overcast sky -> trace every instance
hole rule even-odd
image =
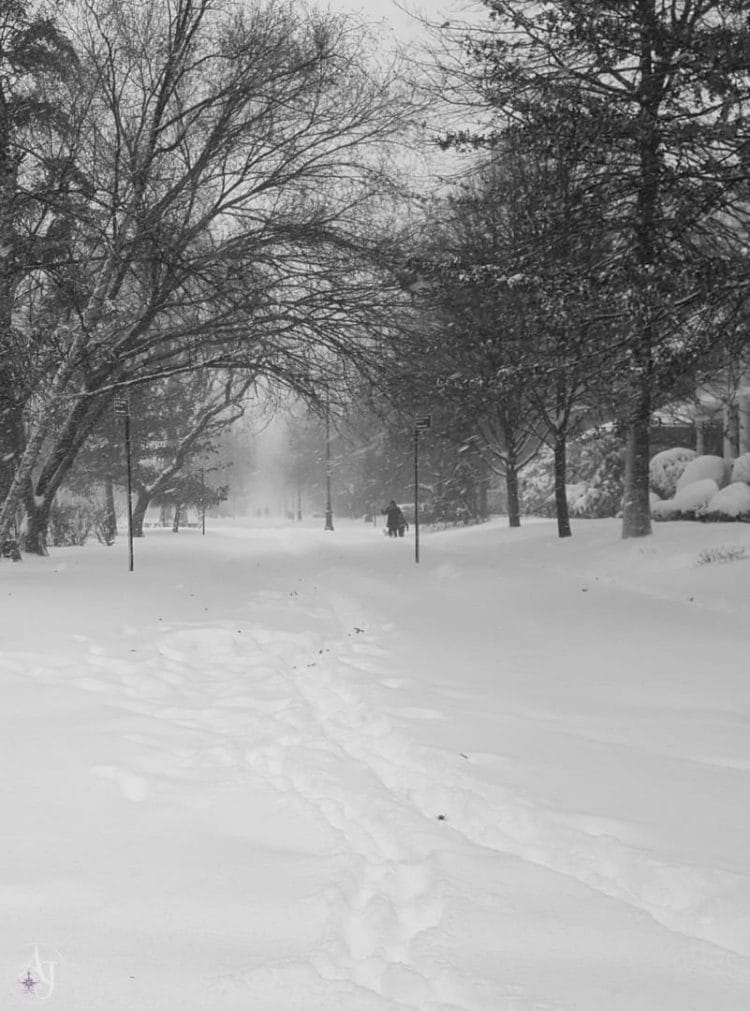
[[[321,2],[320,7],[329,6],[334,9],[351,11],[359,15],[368,22],[383,23],[391,28],[402,41],[419,36],[424,30],[418,21],[419,17],[430,22],[439,23],[447,16],[454,15],[467,10],[481,8],[480,0],[401,0],[397,5],[396,0],[329,0],[328,4]]]

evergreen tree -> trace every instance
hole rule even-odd
[[[458,71],[481,94],[486,106],[497,114],[493,132],[472,138],[478,143],[493,142],[518,124],[541,122],[545,109],[568,103],[569,115],[595,121],[608,153],[603,159],[601,142],[585,151],[586,174],[603,188],[612,253],[599,265],[598,282],[607,292],[617,339],[624,339],[627,365],[621,392],[627,437],[623,537],[650,533],[648,487],[649,429],[653,405],[721,332],[737,240],[742,238],[728,212],[744,197],[749,130],[743,111],[750,96],[750,34],[746,4],[740,0],[688,0],[667,4],[654,0],[556,0],[535,4],[512,0],[485,0],[491,19],[489,30],[475,34],[466,47],[468,61]]]

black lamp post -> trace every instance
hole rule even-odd
[[[334,531],[333,520],[331,486],[331,451],[330,428],[330,404],[328,396],[326,398],[326,500],[325,523],[324,530],[329,531]]]

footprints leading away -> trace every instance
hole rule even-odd
[[[228,623],[186,627],[162,626],[151,644],[129,635],[117,655],[88,642],[87,670],[77,669],[68,679],[79,689],[106,696],[121,743],[114,754],[91,768],[91,775],[112,785],[128,804],[161,803],[213,785],[260,782],[294,804],[301,804],[332,833],[344,872],[328,884],[324,898],[327,921],[317,949],[309,954],[309,963],[329,994],[348,986],[357,1007],[404,1007],[463,1009],[470,1005],[446,1000],[463,989],[456,973],[421,960],[414,943],[439,925],[444,913],[438,853],[443,827],[417,810],[406,794],[389,789],[376,765],[395,767],[409,761],[409,743],[394,728],[389,714],[371,711],[361,687],[383,678],[391,692],[405,681],[393,677],[377,635],[356,621],[348,622],[335,640],[322,637],[319,606],[292,630],[269,627],[252,629]],[[270,970],[266,967],[235,978],[245,993],[255,994]],[[415,720],[440,719],[436,710],[393,706],[392,715]],[[276,987],[292,981],[300,966],[287,963],[274,969]]]
[[[568,876],[644,910],[671,928],[731,947],[738,935],[731,908],[709,905],[714,894],[732,895],[734,882],[659,863],[651,854],[569,814],[547,811],[532,800],[477,776],[475,767],[494,758],[421,746],[409,736],[409,720],[426,724],[446,719],[440,708],[399,703],[414,683],[383,647],[387,629],[352,612],[350,601],[335,598],[329,608],[309,607],[299,595],[293,599],[294,619],[263,606],[264,628],[223,621],[188,627],[163,625],[149,638],[130,630],[116,651],[85,640],[86,664],[49,666],[38,676],[68,683],[106,700],[118,746],[107,750],[90,773],[133,805],[175,803],[220,784],[264,784],[284,802],[303,805],[335,839],[342,873],[327,886],[324,902],[327,920],[318,945],[304,963],[293,962],[236,973],[233,983],[259,1006],[293,1008],[295,979],[309,980],[307,1011],[326,1006],[325,994],[348,993],[350,1007],[379,1009],[400,1006],[432,1011],[474,1011],[473,986],[454,969],[429,956],[431,932],[440,931],[448,909],[443,857],[450,839],[494,853],[515,855]],[[700,920],[686,898],[710,913]],[[273,1004],[271,992],[286,994],[286,1004]]]

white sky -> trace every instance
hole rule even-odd
[[[439,23],[447,17],[459,15],[464,12],[481,8],[480,0],[404,0],[398,4],[393,0],[329,0],[328,6],[335,10],[349,11],[361,16],[368,22],[379,23],[392,27],[400,41],[419,37],[424,31],[419,19]]]

